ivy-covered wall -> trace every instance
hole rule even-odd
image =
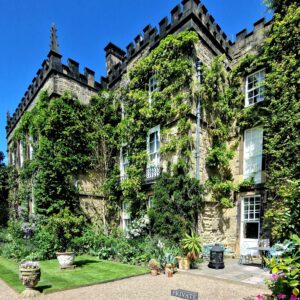
[[[33,182],[37,213],[50,215],[66,205],[78,213],[83,208],[101,216],[97,219],[107,227],[119,226],[122,202],[126,203],[132,219],[142,217],[145,213],[149,214],[153,233],[178,241],[184,232],[197,229],[204,237],[204,243],[221,241],[235,248],[238,244],[240,217],[240,187],[252,194],[258,192],[252,181],[241,182],[242,140],[244,130],[257,126],[264,127],[264,152],[267,164],[267,185],[269,192],[267,219],[274,237],[281,238],[285,236],[284,231],[293,232],[298,230],[291,220],[296,220],[298,213],[294,210],[299,177],[297,157],[298,143],[297,119],[299,112],[297,83],[299,79],[299,63],[295,58],[299,33],[296,26],[299,22],[298,6],[293,3],[275,16],[269,35],[258,54],[254,52],[231,65],[226,56],[213,53],[194,31],[184,31],[165,37],[153,50],[146,48],[132,60],[122,78],[109,90],[102,89],[85,107],[70,94],[56,99],[49,99],[44,94],[30,113],[26,113],[14,134],[15,144],[32,136],[35,153],[33,159],[24,162],[24,166],[18,173],[17,185],[11,189],[12,203],[26,206]],[[147,137],[150,129],[160,125],[160,164],[164,173],[151,185],[144,182],[148,166]],[[244,108],[244,80],[246,75],[261,68],[266,68],[265,97],[263,102]],[[200,181],[195,179],[196,119],[196,103],[201,99]],[[120,178],[120,151],[126,152],[128,161],[125,177]],[[195,63],[198,58],[203,62],[201,85],[196,76]],[[149,81],[154,77],[158,88],[152,92],[149,101]],[[100,198],[105,200],[105,205],[93,206],[93,202]],[[153,195],[152,207],[147,210],[147,196]],[[83,206],[79,205],[79,192],[85,193]],[[289,38],[284,35],[289,32]]]

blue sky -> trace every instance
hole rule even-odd
[[[111,41],[124,49],[148,23],[155,27],[163,17],[168,16],[171,9],[181,1],[179,0],[114,0],[108,1],[96,0],[0,0],[0,29],[1,35],[0,48],[0,151],[6,152],[6,137],[5,128],[7,111],[14,112],[24,94],[49,50],[50,25],[53,21],[57,27],[60,50],[65,64],[69,57],[79,62],[81,71],[86,66],[95,71],[97,79],[105,75],[105,60],[103,48]],[[203,0],[202,2],[231,40],[234,40],[235,34],[244,28],[251,32],[253,23],[265,15],[270,20],[270,16],[261,0]]]

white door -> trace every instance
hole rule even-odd
[[[259,254],[258,250],[252,250],[248,248],[254,247],[258,247],[259,236],[260,230],[260,219],[261,203],[261,199],[260,195],[252,195],[250,196],[246,196],[242,198],[241,205],[241,227],[240,225],[241,230],[240,247],[242,254],[250,254],[253,256],[258,256]]]

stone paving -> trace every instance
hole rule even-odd
[[[219,270],[208,268],[208,262],[201,263],[201,269],[193,269],[186,271],[179,271],[184,272],[195,275],[203,276],[228,280],[241,283],[242,284],[249,284],[264,287],[264,280],[270,277],[269,271],[264,271],[261,267],[258,260],[257,260],[250,264],[246,265],[239,265],[237,259],[225,259],[225,269],[217,269]]]

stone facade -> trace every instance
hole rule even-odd
[[[101,83],[94,80],[94,72],[85,67],[84,74],[79,73],[79,64],[70,58],[67,65],[61,64],[61,57],[55,46],[50,50],[47,61],[45,60],[13,116],[8,116],[7,127],[8,150],[10,151],[10,145],[13,134],[24,111],[32,109],[35,104],[39,94],[43,90],[47,90],[50,95],[61,95],[67,90],[75,94],[82,103],[88,104],[90,97],[102,88],[114,89],[119,86],[128,84],[128,70],[138,61],[149,53],[166,35],[177,33],[184,30],[194,30],[198,34],[200,41],[196,46],[195,55],[204,64],[208,65],[216,55],[224,54],[226,58],[226,67],[230,69],[242,57],[248,53],[255,53],[263,42],[266,34],[270,27],[271,22],[266,23],[264,19],[257,21],[252,32],[248,33],[244,30],[237,34],[235,42],[231,42],[202,3],[198,0],[184,0],[172,10],[170,18],[166,17],[159,22],[159,30],[149,25],[144,28],[142,34],[138,34],[134,40],[126,48],[126,52],[110,42],[105,48],[107,77],[101,77]],[[239,252],[241,217],[241,198],[245,195],[260,194],[264,200],[263,180],[261,186],[256,186],[254,190],[234,195],[236,205],[232,209],[222,209],[207,196],[204,210],[199,217],[199,230],[203,238],[204,243],[222,242],[235,251]],[[81,202],[83,210],[96,222],[105,222],[105,201],[99,193],[99,188],[102,180],[97,179],[97,174],[90,174],[84,178],[79,178],[79,187],[81,195]],[[201,122],[200,157],[200,180],[203,184],[208,178],[205,162],[211,143],[204,118]],[[243,138],[241,135],[235,156],[231,163],[235,184],[243,180]],[[192,124],[191,135],[196,146],[196,108],[189,113]],[[176,162],[177,156],[162,156],[161,167],[166,170],[167,162]],[[191,159],[191,176],[195,175],[196,154],[194,149]],[[171,125],[167,125],[172,135],[176,135],[177,128]],[[151,187],[148,194],[151,195]],[[232,143],[236,142],[232,138]]]

